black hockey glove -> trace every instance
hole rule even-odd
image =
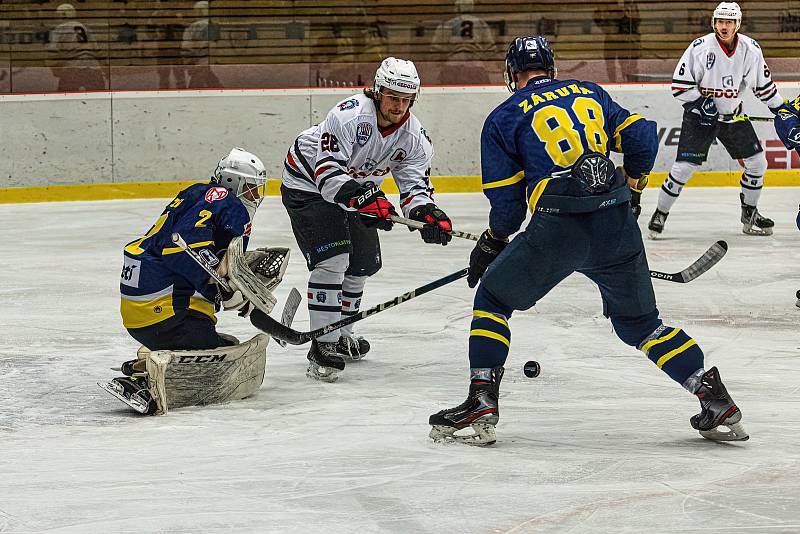
[[[383,192],[375,183],[368,181],[361,185],[356,182],[352,181],[355,186],[349,187],[350,183],[344,185],[334,200],[357,210],[366,227],[376,227],[381,230],[391,230],[393,225],[391,217],[398,215],[395,209]],[[338,198],[345,195],[347,198]]]
[[[696,109],[699,114],[699,125],[705,127],[711,127],[716,125],[719,114],[714,101],[712,97],[701,97],[688,105],[687,110],[691,112]]]
[[[470,288],[475,287],[487,268],[504,249],[508,244],[508,239],[499,239],[493,236],[490,229],[483,232],[470,255],[469,270],[467,281]]]
[[[790,130],[787,136],[786,141],[790,148],[796,149],[800,149],[800,127],[795,127]]]
[[[631,211],[635,219],[638,219],[641,212],[641,206],[640,204],[642,191],[647,185],[649,178],[649,173],[643,173],[639,179],[630,177],[623,169],[629,186],[631,191],[631,199],[630,203],[631,207]]]
[[[420,231],[421,236],[425,243],[429,243],[445,245],[452,239],[452,223],[448,216],[439,208],[434,203],[430,203],[413,208],[409,213],[409,218],[425,223],[425,226]]]

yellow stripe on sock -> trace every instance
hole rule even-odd
[[[696,345],[696,341],[693,339],[691,339],[685,343],[681,346],[674,350],[667,353],[658,359],[656,363],[659,369],[662,369],[665,364],[674,357],[683,352],[692,346]]]
[[[470,331],[470,336],[479,336],[494,339],[503,343],[508,347],[510,347],[510,340],[504,336],[495,332],[483,329],[474,329]]]
[[[643,345],[641,349],[646,355],[652,346],[662,343],[671,339],[681,331],[681,328],[676,328],[671,332],[663,337],[652,340]]]
[[[479,310],[474,310],[472,314],[475,317],[483,318],[487,318],[499,323],[503,325],[508,328],[508,324],[507,321],[491,313]]]

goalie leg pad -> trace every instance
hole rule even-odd
[[[188,406],[214,404],[246,398],[256,393],[263,382],[266,363],[266,351],[270,337],[260,333],[245,343],[205,350],[177,351],[164,350],[151,352],[147,357],[146,364],[151,394],[157,405],[157,414],[166,414],[171,409]]]

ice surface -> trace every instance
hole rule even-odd
[[[800,532],[800,342],[794,293],[800,286],[800,235],[794,223],[800,189],[765,189],[760,209],[776,221],[775,236],[765,238],[742,235],[737,188],[687,189],[673,209],[662,240],[646,242],[652,268],[672,272],[686,267],[717,239],[727,239],[731,250],[717,267],[687,285],[654,281],[663,317],[696,337],[741,407],[750,442],[722,445],[704,440],[688,425],[699,404],[637,351],[618,342],[604,317],[598,292],[583,276],[572,276],[532,309],[512,318],[513,343],[503,383],[497,445],[486,449],[434,444],[427,439],[429,413],[463,402],[467,387],[467,334],[473,293],[463,280],[365,320],[358,329],[374,346],[367,359],[349,365],[337,384],[318,383],[304,377],[306,346],[282,348],[270,343],[265,383],[257,397],[226,405],[175,410],[165,417],[139,417],[94,385],[117,374],[109,369],[134,356],[138,345],[123,331],[118,314],[118,284],[122,246],[147,230],[165,204],[163,199],[0,206],[0,222],[6,233],[0,247],[0,532],[390,532],[394,533],[597,532]],[[400,226],[382,236],[384,268],[366,284],[365,308],[466,266],[472,243],[455,239],[448,247],[429,246]],[[281,303],[292,285],[304,289],[308,274],[279,199],[271,196],[258,211],[252,244],[292,246],[293,256],[284,282],[277,292]],[[480,194],[437,196],[457,228],[478,234],[486,225],[487,203]],[[221,314],[219,329],[245,339],[256,332],[234,314]],[[526,379],[521,368],[531,358],[542,364],[540,378]],[[658,192],[649,190],[640,224],[646,226]],[[294,326],[308,330],[307,312],[302,306]]]

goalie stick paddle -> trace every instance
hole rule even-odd
[[[674,273],[667,273],[651,270],[649,275],[653,278],[681,283],[686,283],[691,281],[698,277],[707,271],[722,259],[725,255],[728,249],[728,245],[723,239],[715,243],[699,258],[688,267],[680,272]]]
[[[330,324],[318,329],[307,332],[300,332],[282,324],[259,310],[254,310],[249,317],[253,325],[278,340],[282,340],[293,345],[302,345],[327,333],[356,322],[412,299],[467,276],[469,268],[465,268],[400,295],[390,300],[363,311],[355,315]]]
[[[677,273],[668,273],[652,270],[650,272],[651,278],[681,283],[686,283],[693,280],[707,271],[723,258],[722,257],[726,254],[728,246],[725,241],[721,240],[715,243],[697,260],[685,269]],[[420,229],[425,225],[422,222],[397,216],[392,216],[393,221],[410,227],[416,229]],[[479,241],[479,236],[470,233],[455,231],[451,231],[452,236],[475,241]]]

